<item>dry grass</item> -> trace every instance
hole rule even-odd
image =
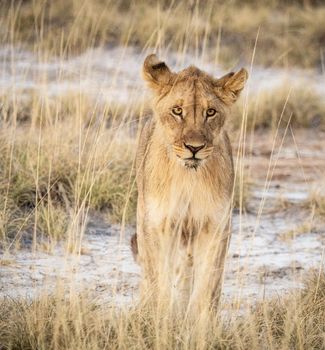
[[[122,349],[126,348],[135,349],[271,349],[322,349],[325,345],[325,275],[316,273],[309,278],[301,292],[297,291],[289,297],[280,298],[260,303],[238,318],[216,315],[213,311],[198,316],[193,320],[171,312],[168,308],[159,308],[148,305],[139,305],[121,309],[114,307],[96,305],[87,295],[62,295],[62,290],[52,297],[45,296],[33,301],[3,299],[0,304],[0,342],[3,349]]]
[[[245,212],[248,208],[248,204],[251,198],[252,179],[250,179],[246,173],[245,173],[243,177],[241,177],[237,175],[235,181],[233,193],[233,207],[235,210],[239,210],[239,212]]]
[[[314,214],[322,218],[325,218],[325,196],[324,192],[318,191],[313,191],[310,196],[310,206],[312,211],[316,213]]]
[[[2,128],[0,136],[0,147],[2,156],[0,160],[0,192],[3,199],[0,209],[0,231],[2,240],[24,237],[31,237],[32,233],[55,240],[66,237],[68,223],[80,208],[94,209],[106,212],[110,221],[134,221],[135,201],[135,193],[133,164],[135,139],[130,136],[127,130],[117,130],[115,119],[119,120],[118,125],[123,124],[124,114],[114,114],[109,106],[91,108],[95,103],[79,96],[65,97],[63,101],[47,98],[41,99],[37,96],[31,96],[21,105],[16,101],[2,100]]]
[[[293,229],[291,229],[287,231],[281,233],[279,237],[280,237],[280,239],[285,241],[289,241],[293,240],[300,235],[309,234],[312,232],[315,227],[314,226],[312,220],[308,220],[298,225]]]
[[[309,128],[314,127],[325,131],[325,104],[323,98],[311,88],[306,88],[302,82],[301,86],[297,86],[291,87],[283,85],[267,90],[263,90],[255,97],[250,99],[247,108],[247,130],[252,131],[258,129],[266,129],[270,128],[274,131],[280,128],[285,128],[289,122],[291,126],[301,128]],[[234,114],[230,120],[232,127],[236,129],[240,128],[242,122],[243,110],[242,104],[235,105]]]
[[[126,0],[114,1],[93,0],[49,1],[38,0],[30,1],[9,0],[2,3],[0,14],[0,27],[3,41],[14,43],[23,43],[59,56],[81,52],[90,47],[106,45],[135,45],[140,47],[169,48],[182,52],[208,52],[213,59],[230,67],[244,60],[249,63],[256,36],[259,31],[258,46],[255,62],[259,64],[285,66],[298,65],[304,67],[324,65],[324,54],[325,32],[323,24],[325,9],[322,2],[302,1],[280,1],[260,2],[247,0],[243,2],[233,1],[153,1],[149,0],[131,1]]]

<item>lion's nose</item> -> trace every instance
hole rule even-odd
[[[200,150],[204,148],[205,146],[205,144],[200,145],[198,146],[194,146],[189,144],[185,144],[184,142],[184,146],[190,150],[193,154],[194,155]]]

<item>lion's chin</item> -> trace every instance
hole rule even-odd
[[[197,170],[202,164],[202,160],[200,159],[194,158],[190,158],[192,159],[186,159],[183,161],[184,165],[186,168],[191,169]]]
[[[181,165],[188,169],[192,169],[196,170],[203,166],[206,160],[206,158],[197,158],[195,157],[185,158],[178,154],[176,154],[176,156],[178,160]]]

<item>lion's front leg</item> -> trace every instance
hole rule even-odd
[[[194,279],[193,292],[190,301],[190,305],[194,305],[200,309],[206,308],[217,307],[220,299],[225,259],[228,247],[228,244],[230,236],[228,232],[218,235],[207,234],[198,236],[194,246]]]
[[[138,250],[137,261],[141,267],[142,273],[142,278],[140,288],[141,299],[145,300],[152,297],[157,294],[158,277],[159,253],[159,247],[158,240],[155,238],[154,233],[149,234],[145,232],[141,231],[141,233],[137,235],[137,244]]]
[[[225,261],[229,245],[230,235],[228,231],[220,241],[220,244],[216,247],[217,253],[214,260],[215,276],[212,275],[211,286],[211,303],[214,308],[217,308],[220,300],[222,290],[222,286],[224,273]]]
[[[152,297],[155,301],[166,302],[166,306],[174,310],[183,310],[187,307],[190,297],[192,289],[194,272],[193,267],[193,257],[192,246],[186,246],[172,226],[167,227],[165,222],[157,227],[148,227],[146,232],[138,236],[138,261],[142,267],[143,281],[141,287],[142,295],[146,297]]]
[[[157,268],[158,264],[159,242],[158,235],[159,227],[156,228],[151,225],[148,226],[148,219],[146,215],[146,209],[143,195],[143,191],[139,191],[137,211],[137,232],[131,241],[131,248],[136,261],[140,265],[142,275],[140,287],[141,300],[146,300],[155,294],[157,283],[157,278],[158,272]]]
[[[180,246],[172,257],[170,261],[169,268],[170,273],[169,286],[171,304],[172,308],[176,310],[180,310],[184,311],[188,306],[193,286],[194,277],[193,254],[184,245]]]

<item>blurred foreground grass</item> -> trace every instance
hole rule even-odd
[[[167,307],[155,307],[146,303],[119,308],[114,305],[96,305],[87,294],[65,294],[60,289],[52,296],[43,296],[35,300],[17,299],[4,299],[0,301],[0,343],[3,349],[27,350],[32,349],[131,349],[274,349],[323,349],[325,345],[325,277],[323,273],[315,272],[306,279],[304,288],[285,297],[261,302],[238,315],[238,311],[228,311],[227,315],[220,313],[218,315],[211,311],[197,316],[194,320],[174,313]]]

